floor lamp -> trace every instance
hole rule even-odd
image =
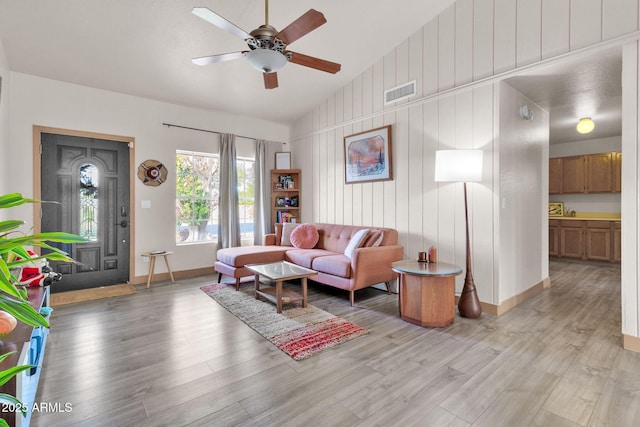
[[[464,182],[464,188],[465,216],[466,234],[466,274],[463,289],[458,304],[458,309],[461,316],[474,319],[480,317],[482,311],[472,274],[468,211],[467,202],[467,182],[474,182],[481,181],[482,177],[482,160],[483,154],[482,150],[442,150],[436,152],[435,163],[435,182]]]

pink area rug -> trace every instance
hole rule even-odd
[[[235,285],[222,283],[204,286],[200,289],[253,329],[295,360],[302,360],[323,350],[330,348],[367,333],[366,329],[331,314],[309,304],[307,308],[302,308],[300,303],[285,305],[282,313],[277,315],[275,304],[254,299],[254,282],[246,282],[241,285],[240,291],[235,291]]]

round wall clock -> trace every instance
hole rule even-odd
[[[167,174],[167,170],[165,166],[160,162],[155,160],[147,160],[140,164],[138,168],[138,172],[137,176],[145,185],[150,186],[158,186],[166,180]]]

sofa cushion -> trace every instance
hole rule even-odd
[[[317,243],[319,239],[319,234],[317,230],[313,225],[309,224],[301,224],[293,230],[290,237],[291,242],[294,247],[302,249],[312,249]]]
[[[293,231],[299,224],[295,223],[283,223],[281,244],[283,246],[293,246],[291,240],[290,241],[291,234]]]
[[[311,268],[316,271],[323,273],[346,278],[351,278],[351,260],[346,256],[342,254],[336,254],[338,255],[333,255],[318,257],[314,259]]]
[[[278,246],[244,246],[240,247],[225,248],[217,251],[217,260],[232,267],[242,267],[247,264],[276,262],[284,260],[285,252],[291,248]]]
[[[370,229],[363,229],[358,231],[352,236],[350,241],[344,251],[344,255],[351,259],[353,252],[363,244]]]
[[[286,252],[285,259],[302,267],[311,268],[312,263],[314,259],[318,257],[322,257],[330,255],[334,255],[336,253],[320,249],[291,249]]]

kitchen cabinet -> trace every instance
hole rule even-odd
[[[549,194],[562,194],[563,190],[563,163],[562,158],[551,158],[549,161]]]
[[[622,153],[618,152],[613,153],[614,175],[614,192],[621,192],[621,185],[622,157]]]
[[[550,158],[549,163],[549,194],[596,193],[621,192],[621,165],[622,161],[620,152],[612,152],[577,156]]]
[[[559,243],[560,239],[559,232],[560,234],[559,220],[549,220],[549,256],[560,256],[560,250]]]
[[[585,192],[585,165],[584,156],[575,156],[573,157],[566,157],[562,158],[563,172],[563,193],[581,193]]]
[[[588,259],[610,261],[612,256],[611,251],[611,223],[607,221],[585,221],[586,236],[585,257]]]
[[[586,155],[585,160],[586,167],[585,174],[585,192],[610,192],[614,191],[613,184],[613,170],[612,153],[601,153],[603,154]]]
[[[549,255],[561,257],[617,262],[621,261],[621,222],[608,220],[567,220],[549,219]]]
[[[613,222],[612,229],[612,237],[613,245],[612,254],[614,262],[621,262],[621,222],[617,221]]]
[[[560,234],[560,257],[583,258],[584,256],[584,225],[582,221],[561,221]]]

